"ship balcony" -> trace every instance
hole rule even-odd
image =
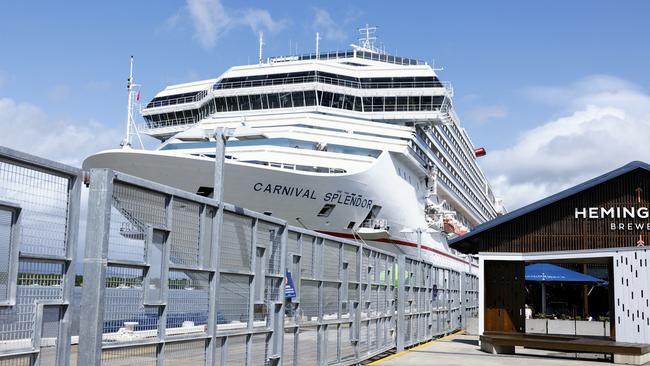
[[[377,82],[352,80],[319,75],[308,75],[306,76],[300,76],[268,79],[219,82],[213,86],[213,90],[220,90],[250,88],[262,87],[267,88],[276,86],[315,83],[331,85],[357,89],[390,89],[413,88],[443,88],[449,92],[453,93],[453,88],[450,82],[437,80],[421,81],[381,81]]]

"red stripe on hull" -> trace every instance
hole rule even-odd
[[[430,251],[439,255],[447,257],[465,264],[471,264],[468,262],[450,254],[441,251],[434,248],[427,247],[425,246],[421,246],[422,249]],[[391,244],[402,245],[416,248],[419,246],[415,243],[405,241],[393,239],[378,239],[373,241]],[[332,236],[350,239],[357,239],[355,235],[346,233],[323,231],[318,231],[318,232]],[[477,264],[470,263],[476,268],[478,268]]]

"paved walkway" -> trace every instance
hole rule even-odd
[[[480,351],[477,336],[453,335],[427,344],[402,353],[397,354],[381,360],[375,361],[370,365],[391,366],[414,366],[425,365],[448,366],[466,366],[470,365],[489,366],[538,366],[552,365],[563,366],[604,366],[602,355],[593,355],[583,354],[581,359],[576,359],[576,353],[563,353],[534,350],[517,347],[515,355],[493,355]],[[598,356],[600,360],[595,359]]]

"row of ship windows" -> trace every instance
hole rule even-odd
[[[466,183],[462,180],[458,174],[449,163],[445,161],[440,152],[434,146],[430,146],[433,152],[442,160],[446,167],[463,187],[465,192],[470,195],[481,210],[488,218],[491,217],[488,210],[473,192],[469,188]],[[413,143],[408,144],[422,164],[426,166],[435,166],[435,164],[420,147]],[[453,183],[443,174],[438,169],[438,175],[443,178],[447,185],[454,191],[470,206],[472,205],[459,190],[457,186]]]
[[[316,142],[296,139],[284,138],[262,138],[258,139],[236,140],[228,140],[227,147],[267,146],[289,147],[300,149],[325,151],[338,153],[373,157],[376,158],[381,154],[381,150],[363,148],[355,146],[332,144],[321,144]],[[171,142],[162,146],[161,150],[203,149],[204,148],[215,148],[214,142],[208,141],[194,141],[192,142]]]
[[[306,71],[302,72],[283,73],[237,77],[223,78],[213,85],[213,90],[258,87],[316,82],[352,88],[369,89],[394,88],[425,88],[442,87],[443,85],[435,76],[419,77],[386,77],[360,78],[326,72],[316,71]]]
[[[468,152],[473,155],[473,150],[467,143],[460,131],[456,125],[452,125],[452,128],[458,137],[457,139],[454,139],[448,127],[444,126],[443,125],[443,129],[450,138],[456,145],[456,140],[460,140]],[[464,161],[468,162],[468,165],[473,172],[479,181],[483,182],[482,185],[487,188],[487,193],[490,200],[494,201],[495,198],[491,188],[485,183],[485,179],[476,169],[474,164],[470,163],[470,160],[463,154]],[[457,149],[459,148],[457,144]]]
[[[435,164],[420,147],[413,143],[410,143],[411,152],[424,167],[436,166]],[[480,209],[487,217],[491,217],[484,205],[480,202],[476,196],[469,190],[467,186],[460,178],[449,164],[445,162],[445,167],[455,176],[457,181],[465,188],[465,192],[471,196]],[[461,193],[456,184],[452,182],[448,177],[439,170],[437,174],[440,179],[462,199],[470,208],[473,204]],[[435,152],[440,159],[441,156],[440,152],[436,150]]]
[[[343,94],[310,90],[312,91],[298,91],[283,93],[260,94],[220,97],[215,98],[198,109],[171,112],[144,116],[150,128],[166,126],[166,122],[158,126],[158,122],[176,121],[180,119],[188,119],[188,123],[193,123],[207,115],[217,112],[227,112],[311,106],[319,105],[327,107],[365,112],[423,111],[430,111],[439,110],[444,100],[444,96],[416,96],[402,97],[392,96],[370,97],[362,97]]]
[[[462,138],[458,129],[454,126],[452,127],[459,138],[458,139],[454,136],[452,134],[450,130],[447,126],[442,126],[442,130],[459,152],[463,150],[458,143],[457,140]],[[473,166],[471,161],[467,158],[466,154],[460,153],[463,159],[471,169],[475,176],[477,181],[481,182],[480,176]],[[473,154],[472,148],[471,150],[464,140],[463,142],[462,140],[465,150]],[[480,185],[485,189],[485,182]],[[468,173],[465,171],[466,175]]]
[[[284,169],[298,171],[312,172],[317,173],[326,173],[330,174],[339,173],[346,173],[346,169],[315,166],[310,166],[295,164],[282,163],[265,161],[257,160],[239,160],[232,156],[226,154],[226,158],[230,160],[236,160],[245,163],[267,166]],[[191,154],[197,156],[201,156],[211,158],[215,158],[216,154]]]
[[[450,147],[442,138],[438,130],[433,128],[432,132],[438,141],[442,144],[444,148],[447,152],[461,169],[466,176],[470,178],[478,191],[482,191],[482,189],[477,182],[478,178],[470,175],[468,171],[465,168],[463,164],[461,164],[456,153]],[[421,129],[418,128],[416,134],[425,141],[422,141],[433,150],[436,152],[436,153],[446,165],[450,165],[429,139],[425,132]],[[458,150],[455,151],[459,151],[460,149],[456,142],[454,144]],[[449,136],[448,131],[445,130],[445,133],[455,142],[451,136]],[[455,172],[455,168],[451,170]],[[466,162],[470,165],[472,163]],[[445,128],[443,125],[443,131]]]
[[[195,102],[208,95],[206,90],[201,90],[203,91],[198,91],[173,95],[157,97],[153,98],[147,105],[146,108],[159,107],[173,105]]]
[[[332,52],[327,52],[318,54],[314,53],[310,54],[294,56],[276,57],[271,58],[272,62],[290,61],[297,60],[313,60],[318,59],[325,60],[329,59],[358,58],[384,62],[402,65],[421,65],[426,64],[424,61],[382,53],[365,51],[334,51]]]

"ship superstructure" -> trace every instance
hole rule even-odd
[[[447,240],[499,215],[503,209],[478,165],[475,149],[453,108],[453,89],[449,83],[440,80],[432,67],[423,61],[391,55],[375,48],[370,30],[366,27],[364,36],[351,50],[267,58],[254,65],[232,67],[218,78],[169,86],[155,96],[141,111],[146,123],[139,131],[161,140],[161,145],[154,151],[127,149],[105,151],[89,157],[84,167],[108,167],[203,195],[211,195],[213,188],[215,145],[210,136],[216,128],[244,128],[250,133],[227,140],[225,178],[225,201],[285,219],[292,224],[338,236],[348,237],[385,249],[417,255],[448,266],[467,269],[466,259],[457,256],[447,247]]]

